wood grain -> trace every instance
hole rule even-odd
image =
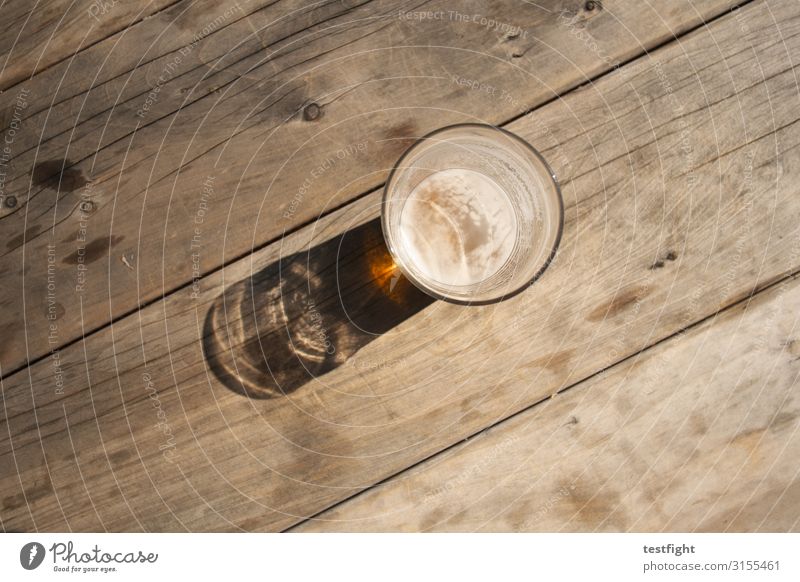
[[[296,528],[300,531],[742,531],[798,531],[800,527],[800,404],[797,398],[800,363],[800,281],[796,277],[771,288],[688,331],[674,337],[502,423]]]
[[[381,184],[392,164],[413,138],[445,124],[469,120],[500,124],[729,9],[732,0],[704,1],[697,10],[688,0],[652,8],[612,0],[588,12],[582,2],[515,3],[471,0],[453,4],[387,0],[309,5],[303,2],[268,3],[245,17],[175,5],[150,22],[144,22],[79,54],[80,66],[45,73],[24,84],[29,113],[15,136],[14,155],[5,185],[2,218],[0,271],[14,276],[0,294],[0,332],[25,329],[25,340],[2,346],[0,364],[5,374],[191,281],[196,273],[189,256],[205,181],[214,179],[214,198],[203,216],[201,274],[205,274]],[[48,312],[48,267],[57,285],[58,336],[50,343]],[[309,171],[344,152],[344,159],[320,180],[311,178]],[[446,20],[414,17],[423,9],[448,15]],[[13,118],[17,92],[10,93],[3,109]],[[345,153],[363,146],[358,157]],[[483,17],[500,24],[480,24]]]
[[[794,190],[800,171],[794,152],[799,143],[796,79],[790,56],[798,51],[800,19],[794,2],[755,3],[639,60],[587,87],[515,121],[508,127],[542,149],[561,179],[567,207],[564,243],[556,261],[536,285],[507,302],[475,309],[435,302],[359,348],[345,362],[280,398],[248,399],[228,388],[206,364],[204,324],[211,313],[232,301],[217,335],[244,328],[237,291],[283,258],[319,245],[378,216],[379,193],[371,194],[139,312],[3,381],[4,419],[0,449],[3,524],[6,529],[39,530],[273,530],[286,528],[641,350],[796,270],[800,265],[797,219],[800,207]],[[358,258],[342,255],[330,269]],[[391,277],[375,278],[389,292]]]
[[[4,3],[0,9],[5,24],[0,34],[0,57],[2,64],[0,71],[0,91],[5,91],[24,80],[47,68],[72,57],[77,52],[122,30],[175,3],[175,0],[51,0],[30,2],[14,0]]]

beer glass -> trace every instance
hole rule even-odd
[[[423,137],[402,155],[388,178],[383,197],[381,223],[387,247],[398,268],[414,285],[435,298],[457,303],[472,304],[492,303],[515,295],[538,279],[553,259],[561,238],[564,216],[563,202],[556,177],[542,156],[527,142],[513,133],[488,125],[470,123],[445,127]]]

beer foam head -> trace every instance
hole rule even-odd
[[[513,250],[517,228],[515,212],[507,194],[495,181],[482,173],[465,169],[446,169],[432,174],[420,182],[410,194],[402,209],[399,226],[399,252],[424,276],[439,283],[455,286],[465,286],[477,284],[498,272],[509,258]]]

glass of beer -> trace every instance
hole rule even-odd
[[[435,298],[457,303],[488,304],[513,296],[537,280],[554,258],[562,234],[564,215],[563,202],[556,177],[542,156],[522,138],[505,130],[484,124],[459,124],[437,130],[420,139],[403,154],[391,172],[385,187],[382,206],[382,228],[388,249],[398,268],[414,285]]]

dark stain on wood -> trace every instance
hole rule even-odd
[[[769,427],[771,430],[776,431],[780,430],[784,425],[788,425],[796,423],[798,419],[797,415],[795,413],[787,412],[782,412],[777,415],[771,423]]]
[[[57,320],[61,319],[65,315],[66,311],[65,307],[59,302],[55,302],[52,307],[53,311],[52,312]],[[47,306],[45,306],[44,313],[46,317],[49,317],[51,314],[50,308]]]
[[[796,339],[790,339],[785,342],[784,346],[787,350],[789,354],[791,354],[796,359],[800,359],[800,342]]]
[[[419,130],[415,122],[407,120],[399,124],[390,128],[385,134],[385,138],[389,140],[397,140],[416,139],[419,133]]]
[[[564,502],[568,505],[570,518],[576,519],[592,529],[598,526],[604,521],[612,529],[623,532],[626,528],[627,520],[619,512],[620,495],[616,492],[600,489],[576,487],[570,490],[570,494],[564,498]]]
[[[87,244],[85,248],[76,251],[72,253],[63,260],[63,264],[77,265],[81,256],[83,264],[90,264],[102,258],[108,251],[110,247],[114,246],[125,238],[122,236],[113,235],[96,239]]]
[[[704,418],[702,414],[698,413],[692,413],[689,419],[690,426],[692,431],[694,435],[699,436],[706,434],[708,430],[708,425]]]
[[[112,465],[120,465],[133,457],[133,453],[131,451],[124,449],[111,453],[109,456],[109,460]]]
[[[602,304],[590,312],[586,319],[591,322],[598,322],[615,316],[626,310],[650,293],[647,288],[640,286],[634,286],[629,288],[621,290],[611,301]]]
[[[26,506],[26,505],[48,496],[53,490],[49,477],[45,477],[44,482],[39,485],[35,485],[18,494],[9,496],[3,499],[3,510],[11,510]]]
[[[472,397],[467,397],[461,401],[459,405],[462,415],[465,416],[473,412],[475,408]]]
[[[40,186],[63,191],[71,192],[80,189],[87,185],[89,181],[84,175],[82,171],[74,167],[74,164],[68,159],[63,160],[55,160],[45,161],[35,165],[32,176],[34,183]]]
[[[7,243],[7,248],[10,250],[14,249],[22,245],[26,241],[30,240],[34,236],[40,232],[41,228],[39,225],[35,225],[25,230],[23,233],[13,237]]]
[[[632,401],[626,394],[621,394],[614,398],[613,403],[615,408],[621,415],[625,416],[629,415],[634,408],[635,407]]]
[[[670,250],[663,257],[659,259],[655,262],[649,267],[650,270],[654,270],[662,268],[665,266],[666,262],[671,262],[676,260],[677,256],[675,252]]]
[[[561,374],[566,375],[569,370],[569,365],[574,355],[574,349],[567,349],[537,359],[532,362],[534,366],[547,369],[557,374]]]

